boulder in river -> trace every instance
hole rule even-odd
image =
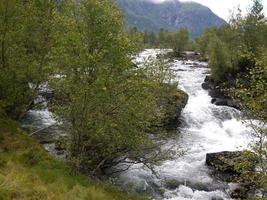
[[[247,199],[248,195],[248,191],[247,187],[246,187],[241,184],[231,183],[229,184],[230,188],[228,192],[231,197],[231,198],[236,199]]]
[[[211,104],[212,103],[218,106],[226,106],[231,107],[238,108],[237,104],[228,96],[226,91],[221,89],[220,87],[216,86],[215,82],[213,80],[210,76],[206,76],[206,77],[203,84],[202,83],[202,87],[204,90],[208,90],[209,94],[212,98]]]
[[[206,82],[204,82],[203,84],[202,82],[202,87],[204,90],[208,90],[212,89],[212,86]]]
[[[211,100],[211,104],[212,103],[218,106],[226,106],[236,108],[238,108],[236,104],[231,100],[226,98],[214,98]]]
[[[255,177],[255,169],[258,161],[254,153],[249,151],[237,151],[233,152],[225,151],[224,152],[210,153],[206,155],[206,164],[211,168],[212,168],[217,177],[223,180],[223,181],[230,182],[229,185],[230,187],[228,192],[232,199],[249,199],[250,196],[254,198],[256,192],[255,183],[249,177]]]
[[[183,109],[186,105],[189,97],[188,94],[183,91],[179,89],[175,88],[176,89],[171,89],[165,99],[163,100],[162,105],[163,111],[165,114],[164,125],[169,128],[177,128],[179,124],[179,120],[181,113]]]
[[[241,175],[241,172],[253,172],[257,163],[257,160],[252,152],[246,151],[237,151],[233,152],[227,151],[223,151],[225,152],[212,153],[208,153],[206,156],[206,162],[207,166],[211,167],[215,172],[216,173],[220,175],[218,176],[226,181],[232,181],[237,177]]]
[[[181,185],[181,181],[180,183],[179,181],[175,179],[170,179],[172,180],[166,180],[165,185],[165,187],[171,190],[175,190],[177,188]]]

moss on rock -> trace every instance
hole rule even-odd
[[[183,109],[186,105],[189,97],[188,94],[183,91],[179,89],[178,90],[176,86],[167,85],[167,90],[166,94],[163,99],[161,103],[162,107],[162,112],[164,112],[164,117],[165,115],[163,122],[164,126],[171,128],[177,128],[180,123],[179,124],[179,119],[182,111]]]

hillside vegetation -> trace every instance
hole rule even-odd
[[[88,177],[82,175],[77,172],[71,170],[64,162],[56,160],[49,155],[41,146],[31,139],[21,130],[16,122],[1,117],[0,120],[0,199],[3,200],[38,200],[65,200],[69,199],[74,200],[135,200],[139,198],[123,194],[110,185],[105,185],[102,183],[97,181],[89,180]]]
[[[267,178],[267,131],[266,127],[267,119],[267,42],[267,20],[263,12],[263,5],[260,0],[254,0],[248,14],[247,13],[244,17],[240,10],[234,15],[230,21],[229,25],[219,28],[208,29],[197,41],[198,50],[204,57],[208,57],[211,70],[211,82],[226,96],[233,99],[238,107],[245,113],[250,121],[246,124],[253,129],[252,134],[256,142],[253,143],[253,150],[258,161],[259,165],[256,173],[252,175],[244,173],[241,182],[250,183],[255,187],[262,188],[266,193],[267,189],[266,176]]]
[[[126,170],[134,163],[141,163],[151,169],[154,164],[166,156],[166,152],[162,151],[158,142],[166,136],[163,126],[167,123],[166,115],[171,114],[175,120],[188,100],[186,94],[177,90],[177,84],[171,91],[166,85],[171,86],[170,74],[166,66],[159,62],[152,62],[138,68],[133,62],[133,57],[140,49],[137,44],[139,37],[132,37],[124,30],[122,13],[112,0],[79,0],[67,0],[61,1],[49,0],[45,1],[39,0],[26,1],[16,0],[2,0],[0,4],[0,110],[2,123],[1,127],[1,185],[0,190],[3,199],[103,199],[128,199],[118,193],[109,191],[99,184],[87,182],[86,177],[77,177],[70,174],[70,169],[63,164],[51,158],[44,150],[25,135],[12,120],[20,121],[30,111],[44,106],[51,111],[67,133],[64,142],[68,166],[73,170],[82,173],[95,179],[107,175],[108,169],[122,163]],[[174,101],[174,105],[179,107],[175,113],[162,108],[162,101],[169,103],[167,96]],[[48,92],[49,99],[43,94]]]
[[[159,3],[154,3],[148,0],[116,0],[119,6],[122,10],[125,17],[125,20],[128,27],[137,27],[140,31],[154,32],[158,32],[161,28],[173,31],[179,28],[186,28],[190,31],[190,36],[194,38],[200,36],[204,32],[206,28],[213,27],[217,27],[222,25],[226,23],[225,21],[216,15],[208,8],[200,4],[193,2],[182,2],[175,0],[170,0],[165,2]]]

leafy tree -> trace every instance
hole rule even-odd
[[[258,161],[258,170],[253,175],[249,174],[245,171],[241,171],[242,175],[242,181],[250,182],[257,188],[263,188],[265,192],[267,189],[267,150],[267,131],[266,127],[267,123],[267,112],[266,108],[267,102],[267,96],[266,92],[267,88],[267,55],[265,50],[261,54],[260,58],[255,61],[256,67],[250,70],[250,72],[247,78],[250,84],[243,84],[242,80],[239,81],[236,88],[234,88],[233,92],[235,100],[239,102],[239,106],[242,110],[247,115],[250,120],[246,120],[245,123],[252,128],[252,132],[256,142],[252,144],[254,153],[253,155]]]
[[[256,63],[254,58],[261,52],[263,48],[266,48],[266,35],[265,37],[266,29],[266,22],[263,13],[263,8],[261,3],[259,0],[255,0],[248,15],[243,18],[239,9],[237,14],[232,16],[229,24],[219,28],[208,29],[201,37],[197,39],[197,48],[203,57],[212,57],[214,63],[215,59],[213,51],[217,51],[218,50],[208,48],[214,37],[218,38],[223,42],[225,47],[225,52],[227,49],[230,62],[230,65],[225,65],[221,70],[221,72],[215,70],[213,76],[222,79],[218,82],[225,82],[229,81],[229,78],[233,80],[238,76],[238,73],[249,73],[250,69],[254,68]],[[217,77],[218,73],[222,75]],[[219,60],[216,62],[219,63]],[[206,50],[210,49],[209,51]]]
[[[148,165],[151,157],[155,158],[160,153],[155,148],[155,144],[150,138],[151,128],[160,120],[161,116],[158,111],[159,94],[161,89],[162,76],[161,72],[151,65],[138,68],[132,64],[131,57],[133,53],[131,42],[124,31],[121,13],[110,0],[80,0],[78,8],[74,0],[63,1],[61,16],[57,20],[58,32],[55,39],[59,42],[53,50],[53,66],[58,69],[58,73],[62,74],[62,78],[54,80],[52,84],[56,92],[56,98],[54,106],[57,114],[69,133],[69,157],[73,165],[85,172],[95,175],[109,167],[122,162],[142,162]]]
[[[218,83],[219,83],[223,80],[225,80],[225,76],[226,78],[228,72],[232,69],[232,64],[231,64],[229,51],[227,47],[219,38],[215,36],[210,43],[209,50],[209,65],[211,69],[212,78]]]
[[[260,0],[253,0],[253,6],[252,6],[248,15],[244,20],[241,27],[242,28],[244,44],[247,49],[247,51],[251,52],[256,55],[257,55],[258,52],[260,47],[262,46],[262,41],[266,38],[263,34],[263,28],[266,21],[263,12],[263,6]]]
[[[178,55],[179,55],[185,50],[187,45],[188,45],[189,41],[189,33],[187,29],[185,28],[181,28],[183,29],[180,29],[172,35],[171,45],[175,54]]]
[[[196,39],[197,46],[197,50],[204,58],[208,56],[208,49],[210,41],[214,36],[216,33],[215,34],[215,29],[207,29],[203,34],[202,36]]]
[[[0,110],[3,110],[10,116],[17,119],[22,117],[25,112],[33,106],[33,100],[36,98],[40,84],[45,80],[48,73],[47,72],[48,55],[53,44],[51,37],[53,26],[53,18],[55,9],[53,0],[43,1],[36,0],[30,1],[8,0],[4,0],[0,2],[0,41],[1,45],[0,52]]]
[[[257,172],[243,170],[242,166],[237,166],[242,174],[240,182],[250,183],[256,188],[262,188],[266,191],[267,185],[266,181],[267,173],[266,165],[267,167],[266,120],[266,111],[267,67],[267,59],[266,30],[267,26],[265,18],[263,14],[263,7],[260,0],[254,0],[253,5],[248,15],[243,18],[240,11],[230,20],[230,24],[221,28],[213,29],[212,39],[207,38],[208,31],[197,41],[205,54],[206,44],[210,47],[208,54],[212,77],[214,78],[218,86],[227,89],[231,88],[233,91],[233,97],[247,117],[246,121],[253,131],[252,133],[256,141],[252,145],[254,154],[250,154],[258,160]],[[246,161],[240,165],[247,165]]]
[[[161,27],[159,34],[158,32],[157,44],[158,46],[164,48],[168,47],[167,38],[169,33],[168,32],[168,31],[162,28]]]
[[[135,45],[135,49],[137,52],[143,50],[144,46],[144,40],[143,42],[144,35],[143,33],[139,31],[136,27],[134,27],[130,29],[129,32],[129,39],[132,41],[136,41],[131,44]]]
[[[150,32],[149,35],[149,43],[151,46],[155,46],[157,41],[157,37],[155,33],[154,32]]]
[[[144,44],[149,44],[149,34],[146,30],[144,33],[144,39],[143,37]]]

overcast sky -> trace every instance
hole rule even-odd
[[[247,11],[247,9],[251,4],[252,0],[179,0],[182,1],[194,1],[202,4],[209,7],[212,11],[221,17],[228,21],[229,17],[230,10],[231,10],[239,5],[243,12]],[[262,0],[262,2],[265,8],[265,13],[267,16],[267,0]],[[166,0],[152,0],[154,1],[161,2]]]

